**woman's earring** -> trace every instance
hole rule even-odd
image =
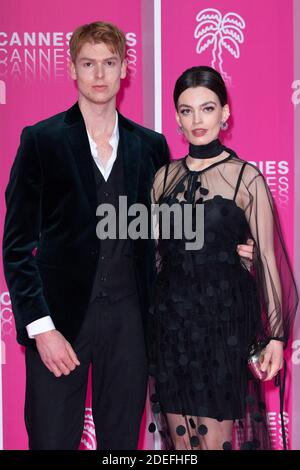
[[[227,121],[225,122],[221,122],[221,127],[220,125],[221,130],[226,131],[228,129],[228,125]]]
[[[180,135],[184,134],[183,133],[183,129],[182,126],[180,126],[178,125],[177,129],[177,133]]]

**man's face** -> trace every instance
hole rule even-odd
[[[110,51],[106,44],[102,43],[87,43],[83,44],[76,58],[75,63],[71,62],[70,72],[71,78],[77,81],[79,97],[95,104],[105,104],[115,99],[120,87],[120,80],[126,77],[126,60],[121,61],[120,56],[116,53]]]

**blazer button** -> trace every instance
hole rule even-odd
[[[107,281],[106,280],[106,277],[105,276],[101,276],[100,280],[103,282]]]

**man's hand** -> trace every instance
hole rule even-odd
[[[58,330],[52,330],[35,335],[36,345],[42,361],[47,368],[57,377],[60,377],[62,374],[67,375],[76,368],[75,367],[81,365],[71,345]]]
[[[247,245],[238,245],[237,247],[237,251],[240,257],[246,258],[248,260],[252,262],[253,261],[254,247],[254,242],[252,239],[248,239],[247,241]]]

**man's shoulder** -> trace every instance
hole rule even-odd
[[[42,120],[30,125],[26,126],[25,130],[30,134],[35,135],[42,137],[51,136],[56,133],[64,129],[66,125],[66,118],[68,114],[74,107],[48,117]]]
[[[58,113],[49,117],[39,121],[31,125],[27,126],[27,130],[28,129],[33,133],[39,132],[42,131],[46,131],[51,133],[51,131],[55,131],[64,125],[65,118],[67,111],[63,111],[63,112]]]
[[[120,114],[119,115],[120,123],[124,123],[136,133],[142,137],[151,140],[157,141],[157,140],[161,141],[162,140],[166,138],[160,133],[149,128],[145,127],[138,123],[127,118]]]

